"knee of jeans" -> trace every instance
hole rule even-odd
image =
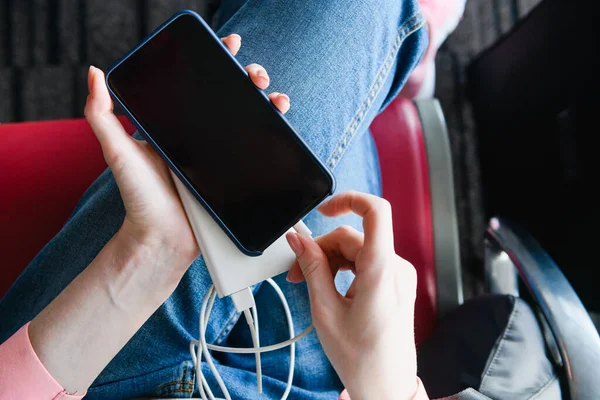
[[[393,77],[390,89],[381,107],[382,111],[398,95],[412,72],[420,62],[424,55],[427,49],[429,40],[426,26],[423,19],[418,30],[417,29],[405,39],[396,56],[395,67],[396,72]]]
[[[267,2],[260,0],[227,0],[222,3],[215,16],[214,26],[229,32],[249,26],[254,26],[264,21],[269,21],[269,29],[275,31],[288,28],[295,24],[300,27],[306,28],[305,33],[309,35],[311,26],[320,26],[330,31],[339,31],[347,33],[360,33],[367,27],[367,23],[371,22],[373,26],[384,29],[390,26],[396,25],[400,27],[406,24],[420,14],[419,0],[363,0],[359,2],[350,2],[346,0],[308,0],[291,2],[287,0],[274,0]]]

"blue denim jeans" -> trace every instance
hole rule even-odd
[[[261,63],[271,75],[271,90],[290,94],[292,107],[286,117],[312,149],[335,173],[338,191],[350,189],[379,194],[381,189],[376,151],[368,128],[372,120],[396,95],[424,52],[427,39],[417,0],[303,0],[250,0],[245,1],[224,1],[219,16],[218,36],[237,33],[244,39],[238,58],[242,64]],[[174,293],[152,316],[98,377],[88,392],[89,399],[113,399],[141,397],[189,397],[196,395],[194,370],[188,350],[190,340],[197,339],[200,304],[211,282],[201,256],[192,264]],[[124,218],[123,204],[111,172],[106,170],[84,195],[70,219],[53,240],[44,247],[0,302],[0,343],[38,313],[79,273],[84,269],[119,228]],[[279,398],[284,390],[287,377],[289,351],[285,349],[262,355],[264,396],[256,393],[254,356],[214,353],[218,368],[233,397],[237,399]],[[343,387],[314,332],[297,343],[294,386],[288,398],[308,400],[336,399]],[[208,342],[244,347],[251,346],[251,339],[245,323],[238,323],[239,316],[228,298],[215,303],[207,332]],[[254,287],[261,324],[261,344],[268,345],[287,339],[287,329],[283,309],[269,286]],[[311,322],[307,291],[304,284],[290,285],[282,275],[276,278],[290,304],[296,332],[304,330]],[[347,223],[361,229],[361,220],[354,216],[326,218],[314,211],[304,221],[317,236]],[[353,277],[343,272],[336,279],[337,288],[344,293]],[[220,392],[208,368],[203,370],[216,395]]]

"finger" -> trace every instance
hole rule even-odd
[[[279,110],[282,114],[285,114],[290,108],[290,101],[289,97],[285,94],[283,94],[276,92],[274,92],[270,94],[269,93],[268,97],[272,102]]]
[[[350,270],[355,271],[354,262],[358,253],[362,248],[364,244],[364,234],[349,226],[341,226],[324,235],[317,237],[315,240],[327,258],[329,263],[331,273],[334,278],[339,270]],[[299,265],[297,261],[287,274],[287,280],[293,283],[299,283],[305,280]]]
[[[345,259],[342,257],[339,256],[328,259],[331,274],[335,279],[335,277],[339,271],[351,271],[356,274],[356,268],[354,262]],[[295,262],[291,269],[289,270],[286,278],[289,282],[294,283],[300,283],[304,281],[304,276],[298,263],[299,262]]]
[[[302,273],[307,283],[309,294],[311,301],[321,301],[326,304],[334,301],[337,294],[332,274],[331,274],[327,258],[317,243],[313,240],[301,234],[291,232],[286,235],[289,244],[295,254]]]
[[[104,74],[100,69],[90,66],[88,73],[88,83],[89,93],[84,113],[93,130],[99,141],[106,156],[116,149],[128,148],[133,142],[113,112],[113,103],[105,83]]]
[[[393,251],[393,231],[391,207],[390,203],[385,199],[369,194],[353,191],[348,191],[339,194],[319,207],[319,211],[327,216],[337,216],[346,214],[352,212],[363,218],[363,228],[365,236],[364,247],[371,249],[376,247],[381,251]]]
[[[349,226],[341,226],[336,229],[324,235],[320,236],[315,239],[328,258],[339,256],[349,261],[354,262],[358,253],[364,245],[364,234]]]
[[[249,64],[245,68],[249,75],[253,83],[259,88],[265,90],[269,85],[270,79],[266,70],[261,65],[257,64]]]
[[[289,282],[294,283],[299,283],[303,281],[304,281],[304,277],[300,268],[300,266],[297,261],[296,261],[292,267],[289,271],[286,278]]]
[[[231,54],[235,56],[237,54],[241,47],[241,38],[239,35],[235,34],[230,34],[230,35],[222,39],[224,43],[228,48],[231,53]]]
[[[356,278],[351,284],[347,292],[346,293],[345,297],[349,299],[353,299],[355,297],[356,291]]]
[[[335,277],[338,271],[350,270],[356,273],[354,263],[360,251],[364,245],[364,237],[363,233],[358,231],[352,227],[348,226],[341,226],[333,231],[319,237],[315,239],[328,258],[332,275]]]

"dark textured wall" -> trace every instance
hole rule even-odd
[[[183,8],[194,9],[207,16],[213,7],[213,2],[205,0],[37,0],[0,0],[0,122],[81,117],[87,89],[86,84],[87,67],[92,64],[105,69],[116,61],[137,42],[174,12]]]

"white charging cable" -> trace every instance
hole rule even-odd
[[[215,397],[202,372],[201,365],[203,356],[226,400],[232,400],[228,390],[216,368],[208,350],[231,353],[244,354],[255,354],[258,393],[262,393],[262,372],[260,354],[264,352],[273,351],[290,346],[290,363],[286,388],[281,399],[286,400],[292,388],[295,359],[295,342],[309,334],[313,328],[312,324],[299,335],[295,335],[291,312],[287,301],[280,287],[271,279],[266,280],[273,287],[282,303],[287,321],[290,339],[281,343],[264,347],[260,347],[258,318],[255,302],[250,287],[231,295],[238,312],[243,312],[252,337],[253,348],[236,348],[207,344],[205,334],[212,309],[217,295],[214,285],[209,288],[201,307],[199,322],[199,330],[200,336],[199,341],[190,341],[190,351],[196,370],[196,380],[202,400],[220,400]]]

